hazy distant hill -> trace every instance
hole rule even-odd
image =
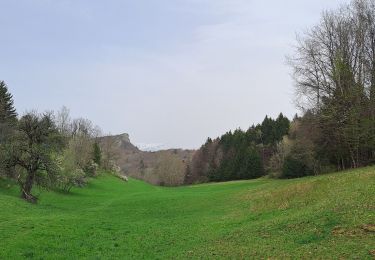
[[[151,152],[142,151],[137,147],[131,143],[130,139],[128,134],[125,133],[120,135],[106,136],[101,138],[101,142],[104,143],[111,144],[117,155],[116,162],[121,168],[123,173],[130,176],[138,178],[143,179],[144,173],[149,172],[153,170],[157,164],[161,155],[171,154],[172,155],[177,156],[184,162],[188,162],[191,160],[194,150],[174,149],[163,150]]]

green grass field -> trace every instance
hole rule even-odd
[[[37,259],[111,259],[116,258],[129,259],[222,258],[273,258],[277,259],[294,258],[308,258],[331,259],[344,258],[371,259],[375,257],[375,168],[365,168],[359,170],[293,180],[280,180],[264,179],[174,188],[155,187],[136,180],[126,183],[112,176],[103,176],[91,181],[87,188],[73,190],[71,195],[34,190],[36,194],[40,193],[39,205],[31,205],[18,198],[18,188],[2,181],[0,185],[0,259],[32,258]]]

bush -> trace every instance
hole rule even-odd
[[[77,169],[73,170],[62,170],[59,179],[59,185],[62,190],[66,192],[70,192],[71,188],[76,187],[83,187],[87,184],[87,180],[85,172],[81,169]]]
[[[300,160],[290,155],[285,158],[285,159],[282,172],[282,178],[297,178],[306,176],[314,174],[313,173],[313,171],[307,164]]]
[[[93,177],[97,176],[97,172],[99,168],[98,164],[93,161],[90,161],[86,167],[84,168],[84,172],[85,172],[87,176],[92,177]]]

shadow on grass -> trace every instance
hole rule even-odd
[[[0,177],[0,194],[5,195],[17,197],[20,197],[20,193],[18,185],[13,181],[2,179]]]

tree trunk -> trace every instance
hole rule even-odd
[[[31,194],[33,184],[34,180],[35,174],[34,172],[29,172],[27,177],[25,183],[23,183],[21,187],[22,191],[21,197],[27,201],[31,203],[35,203],[37,202],[37,198]]]

